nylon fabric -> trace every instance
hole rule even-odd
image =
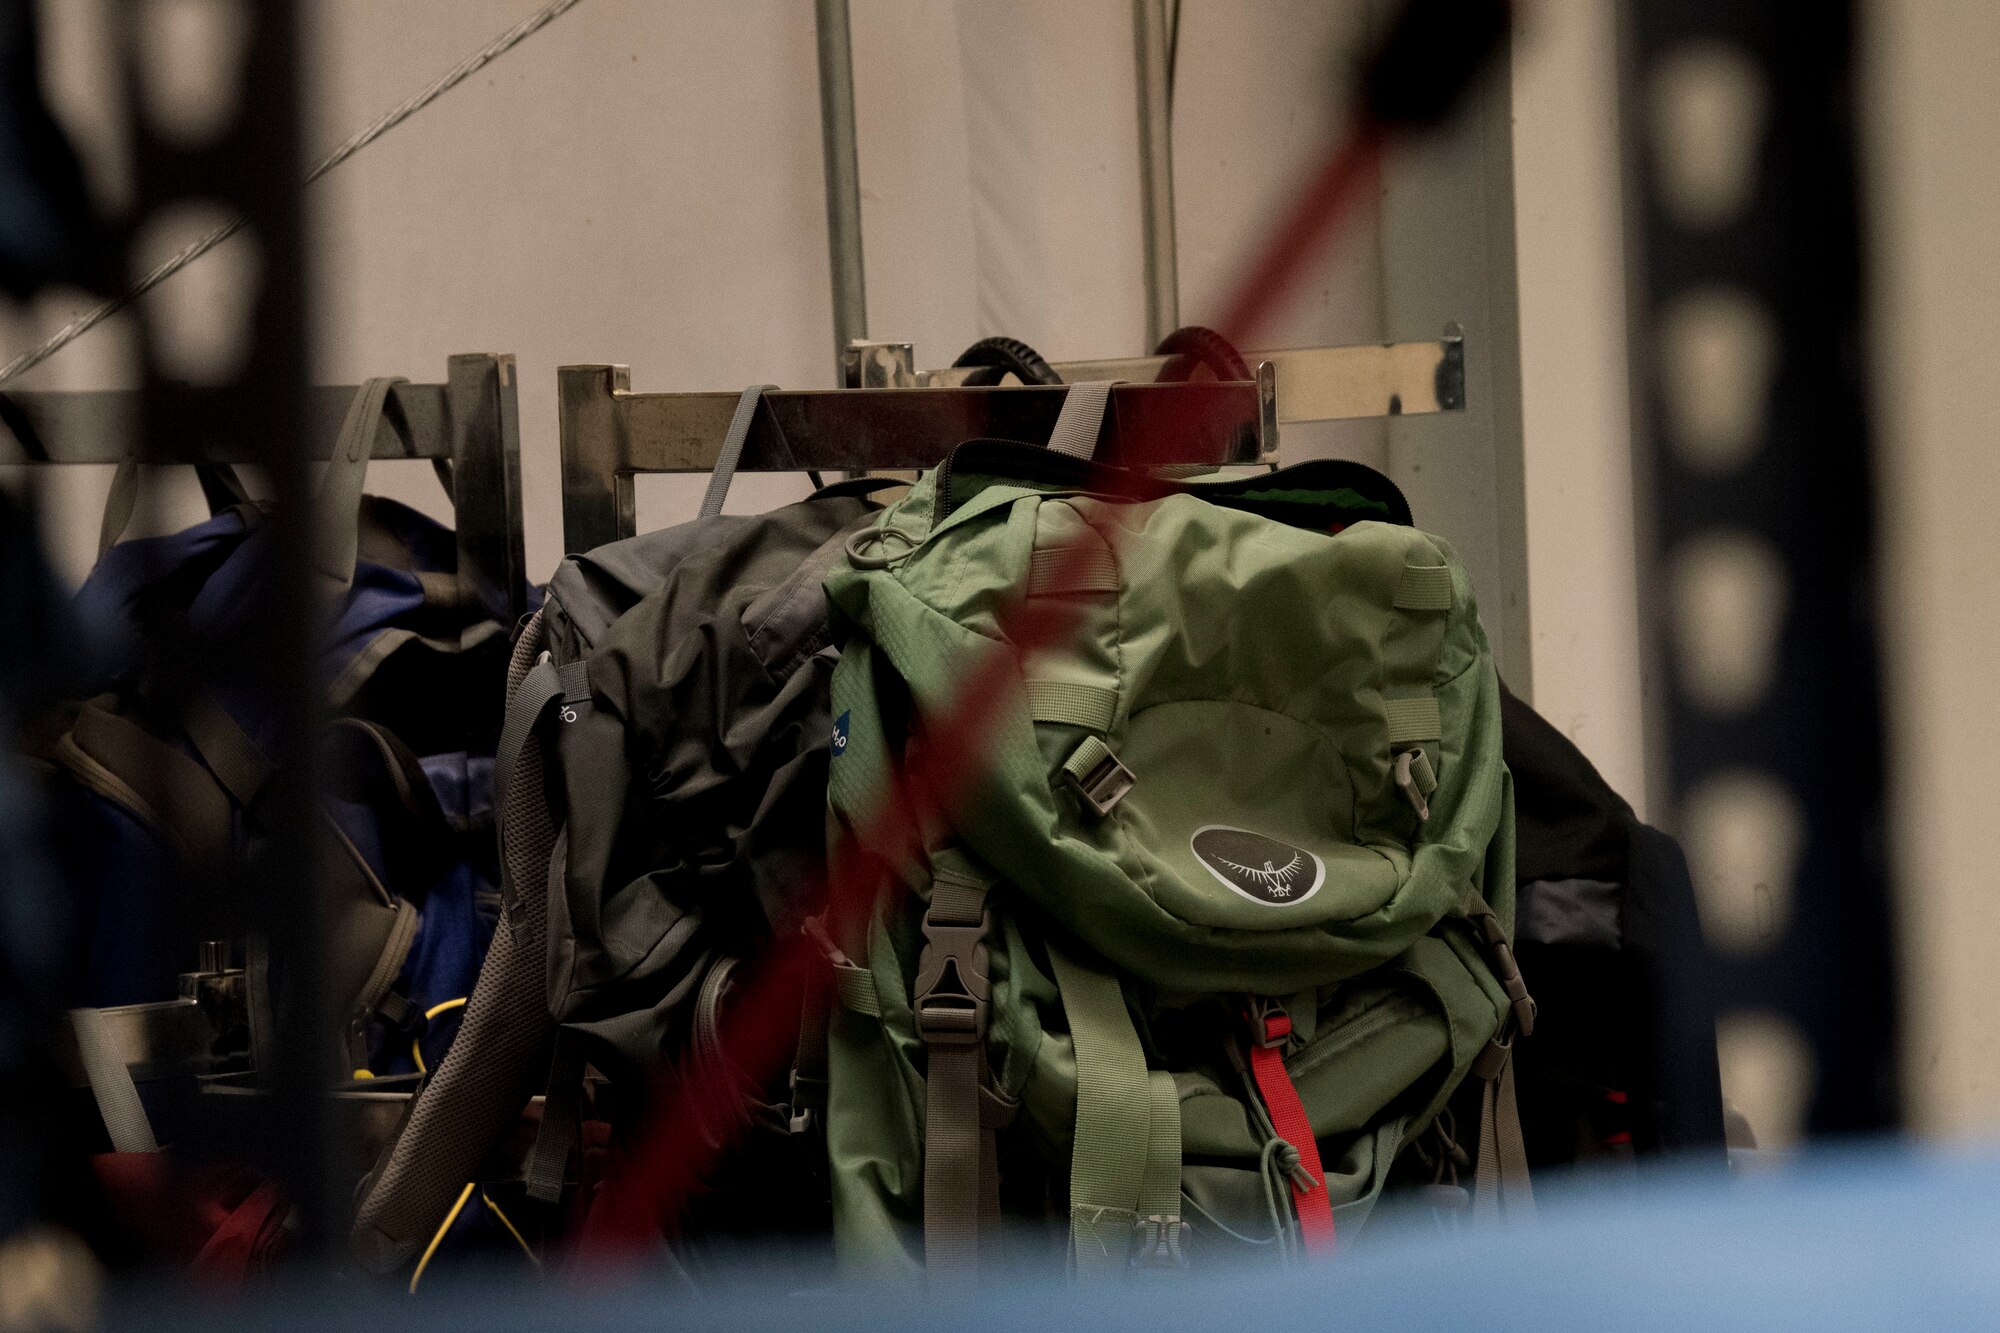
[[[270,774],[270,762],[242,728],[226,713],[209,701],[197,699],[191,703],[183,720],[186,733],[209,769],[239,806],[247,809],[254,804]]]
[[[764,393],[776,389],[776,385],[765,384],[748,387],[741,394],[729,427],[721,444],[698,510],[698,519],[712,518],[721,514],[759,404]]]
[[[1419,750],[1412,754],[1411,773],[1412,779],[1422,796],[1429,797],[1437,789],[1438,781],[1427,754]]]
[[[1513,1060],[1503,1051],[1498,1072],[1482,1081],[1480,1134],[1476,1154],[1472,1208],[1474,1220],[1485,1225],[1532,1220],[1536,1214],[1525,1143],[1519,1117]]]
[[[1077,553],[1037,550],[1032,557],[1027,591],[1030,597],[1069,596],[1118,592],[1119,577],[1116,559],[1108,549],[1089,549]]]
[[[841,1005],[854,1013],[873,1018],[879,1018],[882,1012],[880,999],[876,989],[873,974],[866,969],[849,964],[836,966],[834,972],[836,997]]]
[[[978,1091],[984,1053],[976,1042],[952,1046],[930,1045],[926,1081],[924,1171],[924,1236],[926,1263],[934,1276],[959,1279],[977,1272],[980,1235],[982,1136]]]
[[[332,595],[343,595],[353,582],[359,541],[358,515],[368,466],[378,431],[384,423],[389,395],[395,385],[407,382],[403,377],[375,377],[358,386],[337,437],[314,503],[318,522],[316,564]]]
[[[53,757],[87,786],[134,813],[175,842],[183,856],[196,863],[225,856],[233,834],[233,815],[226,797],[198,763],[108,707],[112,700],[108,695],[81,705],[71,730],[56,745]]]
[[[1182,1146],[1179,1092],[1172,1073],[1154,1069],[1148,1073],[1149,1125],[1144,1173],[1138,1200],[1138,1212],[1145,1219],[1179,1219],[1181,1208],[1181,1168]]]
[[[981,1043],[988,979],[976,958],[985,951],[987,885],[973,878],[942,872],[933,883],[923,925],[928,942],[920,962],[920,988],[927,980],[952,1002],[934,1018],[926,1003],[932,992],[921,989],[914,995],[927,1054],[924,1165],[924,1234],[927,1265],[934,1276],[957,1279],[977,1272],[982,1221],[987,1205],[991,1132],[983,1123],[980,1089],[985,1079],[986,1057]],[[968,954],[944,952],[946,943],[969,937],[980,940]],[[970,1011],[957,1007],[961,993],[941,989],[955,983],[974,1002]]]
[[[1029,714],[1035,721],[1074,726],[1097,732],[1109,731],[1116,717],[1117,695],[1114,690],[1075,682],[1042,680],[1029,680],[1023,685]]]
[[[1062,408],[1048,442],[1048,448],[1053,452],[1080,459],[1091,459],[1095,454],[1112,385],[1109,381],[1089,381],[1072,385],[1065,396]]]
[[[115,1153],[156,1153],[159,1146],[128,1066],[118,1053],[107,1032],[101,1011],[89,1008],[70,1010],[71,1025],[79,1058]]]
[[[1414,741],[1435,741],[1442,736],[1442,719],[1438,701],[1431,697],[1416,698],[1393,698],[1385,700],[1384,707],[1389,741],[1392,746]]]
[[[495,755],[495,783],[503,803],[514,788],[517,767],[532,738],[534,729],[550,705],[565,694],[564,684],[559,671],[552,662],[543,661],[530,668],[510,695],[505,720]]]
[[[1399,581],[1393,605],[1398,609],[1424,611],[1450,611],[1454,598],[1451,568],[1447,565],[1406,565]]]
[[[1077,1102],[1070,1182],[1071,1253],[1079,1275],[1109,1276],[1125,1268],[1146,1176],[1152,1123],[1152,1102],[1146,1061],[1117,980],[1080,962],[1051,941],[1049,949],[1075,1049]]]
[[[118,464],[107,497],[101,521],[97,554],[100,559],[120,540],[136,511],[141,477],[141,464],[129,457]],[[195,470],[213,518],[230,507],[252,503],[250,494],[233,467],[227,464],[197,464]]]
[[[1096,734],[1084,738],[1062,766],[1062,772],[1070,778],[1081,781],[1108,759],[1116,758],[1108,747]]]
[[[919,1169],[924,1115],[912,910],[949,847],[1007,886],[993,953],[986,1064],[1027,1125],[1009,1132],[1001,1159],[1031,1173],[1012,1203],[1034,1217],[1034,1171],[1067,1176],[1077,1271],[1279,1257],[1299,1207],[1354,1236],[1388,1182],[1398,1151],[1441,1114],[1513,1006],[1479,934],[1466,928],[1467,905],[1483,894],[1504,923],[1512,908],[1511,790],[1499,747],[1498,684],[1464,572],[1444,541],[1367,515],[1395,513],[1384,489],[1351,467],[1330,492],[1324,470],[1206,486],[1145,478],[1100,494],[1107,471],[1035,448],[967,445],[880,518],[908,539],[893,568],[835,564],[826,590],[848,635],[831,682],[842,748],[828,782],[836,852],[866,834],[903,761],[937,735],[967,677],[997,653],[1018,663],[1013,681],[988,699],[978,784],[899,844],[857,848],[888,877],[869,931],[840,945],[870,971],[880,1014],[841,1010],[829,1033],[829,1133],[837,1243],[855,1264],[921,1272],[909,1239],[925,1219]],[[1278,1063],[1297,1108],[1284,1140],[1322,1154],[1296,1206],[1275,1172],[1292,1172],[1234,1032],[1245,995],[1281,998],[1298,1030]],[[1071,599],[1062,633],[1028,648],[1006,642],[1010,611],[1035,593]],[[1168,1202],[1155,1172],[1170,1086],[1178,1124],[1179,1227],[1154,1226],[1141,1205]],[[1078,796],[1070,779],[1115,757],[1136,779],[1106,816]],[[1397,605],[1408,567],[1445,569],[1453,597],[1434,611]],[[1103,990],[1080,1000],[1077,958],[1090,958]],[[1422,820],[1406,792],[1429,785]]]
[[[1250,1068],[1278,1139],[1284,1140],[1297,1153],[1302,1180],[1295,1174],[1289,1184],[1301,1237],[1309,1253],[1324,1255],[1333,1253],[1337,1243],[1335,1226],[1325,1172],[1312,1123],[1284,1061],[1280,1045],[1252,1042],[1249,1054]]]
[[[558,1032],[551,1057],[542,1117],[524,1172],[527,1196],[545,1203],[557,1203],[563,1195],[568,1163],[578,1140],[581,1121],[580,1101],[584,1062],[576,1039]]]
[[[804,890],[820,880],[829,732],[824,685],[833,666],[819,581],[846,534],[875,513],[873,481],[828,487],[810,500],[759,516],[717,515],[566,558],[551,580],[548,600],[517,641],[508,676],[514,723],[497,759],[505,915],[460,1030],[370,1195],[353,1244],[369,1267],[395,1266],[428,1238],[487,1152],[508,1133],[535,1092],[547,1089],[536,1179],[543,1195],[560,1195],[574,1133],[561,1128],[579,1099],[582,1060],[607,1077],[614,1110],[679,1058],[694,1026],[696,1002],[718,958],[742,957],[819,910]],[[779,1111],[786,1094],[750,1087],[748,1138],[684,1219],[683,1244],[710,1226],[772,1232],[813,1216],[809,1164]],[[460,1049],[493,1060],[493,1070],[458,1061]],[[563,700],[560,724],[534,725]],[[522,684],[539,671],[533,698]]]

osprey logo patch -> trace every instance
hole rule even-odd
[[[1311,852],[1258,833],[1227,826],[1204,826],[1195,832],[1189,843],[1194,856],[1213,877],[1241,896],[1265,906],[1288,906],[1311,897],[1321,886],[1326,871],[1322,859]]]

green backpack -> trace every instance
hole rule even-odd
[[[827,1126],[837,1247],[844,1263],[951,1272],[1066,1254],[1079,1274],[1327,1251],[1366,1220],[1402,1150],[1435,1124],[1469,1073],[1484,1080],[1474,1216],[1530,1210],[1506,1054],[1534,1013],[1506,943],[1513,911],[1512,785],[1502,761],[1498,681],[1464,570],[1444,542],[1413,529],[1394,486],[1358,464],[1317,463],[1226,482],[1162,482],[1021,445],[966,444],[856,538],[826,584],[846,645],[832,682],[835,727],[829,785],[835,867],[876,867],[874,910],[829,939],[838,997],[829,1025]],[[976,776],[900,846],[863,846],[914,745],[939,745],[960,685],[1005,637],[1010,610],[1039,597],[1073,599],[1069,633],[1015,663],[1018,685],[992,700]],[[1439,1124],[1441,1174],[1465,1158]],[[1393,506],[1347,483],[1365,473]]]

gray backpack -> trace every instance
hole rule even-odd
[[[496,773],[505,911],[458,1036],[364,1191],[350,1245],[364,1267],[387,1273],[417,1257],[469,1180],[525,1177],[530,1197],[554,1203],[573,1178],[586,1068],[603,1075],[593,1113],[616,1121],[662,1067],[682,1061],[699,1070],[719,1058],[714,1023],[740,961],[774,932],[795,931],[816,907],[797,898],[820,879],[828,734],[826,687],[833,666],[822,581],[849,536],[880,511],[867,494],[894,482],[843,482],[763,516],[721,515],[727,469],[719,469],[697,520],[566,558],[515,646],[508,679],[509,710]],[[727,1232],[771,1226],[775,1216],[769,1196],[737,1218],[726,1186],[707,1193],[694,1226]],[[790,1110],[739,1077],[743,1116],[776,1134],[789,1134]],[[544,1087],[541,1124],[526,1164],[491,1160]],[[790,1169],[768,1143],[733,1155],[756,1173]],[[824,1199],[806,1190],[807,1227],[824,1227]]]

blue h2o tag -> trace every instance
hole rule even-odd
[[[844,711],[834,723],[830,743],[831,754],[834,759],[843,755],[848,745],[850,712]]]

